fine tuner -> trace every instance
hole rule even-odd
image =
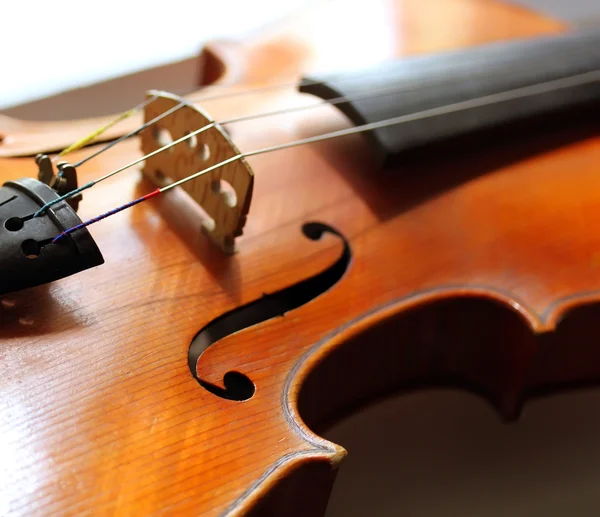
[[[520,509],[532,470],[531,498],[547,499],[539,484],[557,485],[557,450],[566,450],[564,467],[574,468],[571,439],[589,419],[564,398],[558,425],[545,419],[536,433],[518,418],[529,400],[599,383],[598,321],[600,317],[599,144],[597,121],[600,73],[600,31],[581,31],[503,0],[406,0],[313,2],[302,14],[237,42],[207,42],[198,61],[202,91],[185,97],[157,89],[146,92],[123,114],[63,121],[32,121],[0,116],[0,351],[2,355],[0,434],[5,475],[0,486],[0,515],[155,515],[223,517],[320,517],[324,515],[374,515],[382,505],[336,507],[331,487],[344,499],[352,492],[343,489],[346,454],[353,458],[355,445],[326,433],[329,425],[382,398],[433,386],[468,390],[491,408],[497,420],[525,430],[525,448],[503,450],[503,457],[519,458],[527,448],[529,463],[514,480]],[[457,456],[436,455],[433,465],[413,453],[414,468],[399,459],[415,445],[412,435],[388,433],[400,455],[397,463],[375,435],[379,424],[370,418],[351,423],[381,453],[386,481],[402,503],[391,514],[428,512],[408,503],[415,466],[423,475],[423,495],[443,486],[434,508],[447,514],[459,500],[438,475],[470,453],[455,437],[480,431],[461,418],[458,428],[433,429],[422,445],[429,448],[441,431]],[[485,494],[496,492],[492,471],[477,461],[465,483],[465,499],[472,497],[472,474],[486,482]],[[575,499],[558,495],[549,502],[567,516]],[[496,502],[508,512],[506,484],[497,485]],[[91,55],[73,58],[75,69],[96,67]],[[597,497],[581,490],[578,509],[586,494],[597,515]],[[487,440],[491,454],[498,455],[498,440]],[[345,63],[354,70],[333,74]],[[544,478],[543,459],[553,466]],[[432,408],[412,399],[428,415]]]
[[[466,94],[461,85],[447,98],[455,102],[425,101],[424,109],[408,112],[406,103],[425,89],[439,86],[440,80],[456,86],[440,69],[440,62],[447,69],[453,66],[455,75],[480,65],[478,72],[483,76],[486,60],[519,51],[528,59],[527,53],[539,54],[542,46],[533,40],[490,45],[440,56],[386,62],[371,70],[318,80],[304,79],[295,85],[301,91],[322,97],[321,102],[217,121],[190,100],[166,92],[149,91],[145,101],[120,115],[51,158],[46,154],[38,154],[35,158],[39,171],[37,181],[30,179],[5,184],[0,190],[0,207],[10,208],[12,215],[4,224],[3,239],[9,250],[2,258],[6,279],[0,286],[1,294],[53,281],[101,264],[105,261],[86,227],[99,221],[177,187],[181,187],[197,208],[198,225],[216,247],[228,254],[236,250],[235,238],[242,234],[251,205],[254,176],[247,157],[363,132],[372,132],[380,152],[387,156],[456,134],[472,132],[479,123],[492,126],[562,111],[566,97],[571,107],[596,102],[595,84],[600,81],[600,62],[591,61],[583,66],[576,62],[571,69],[561,68],[547,72],[545,81],[533,80],[525,74],[520,82],[513,79],[507,82],[508,89],[499,89],[498,85],[484,84]],[[316,108],[336,104],[356,125],[352,127],[243,153],[236,146],[223,127],[228,124]],[[143,161],[142,173],[158,188],[149,193],[84,222],[79,219],[76,212],[84,191]],[[135,135],[140,137],[142,157],[79,187],[76,168]],[[72,165],[61,158],[92,143],[106,131],[123,120],[143,110],[144,123]],[[552,39],[545,52],[561,52],[568,56],[598,37],[597,32],[587,32]],[[527,99],[533,100],[527,108],[522,103],[515,112],[497,108]],[[290,88],[290,82],[258,89]],[[228,94],[232,96],[253,94],[251,89]],[[360,83],[375,82],[366,91]],[[227,93],[205,98],[227,98]],[[436,126],[423,126],[430,119]],[[378,107],[383,101],[388,108]]]

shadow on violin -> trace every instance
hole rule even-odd
[[[597,110],[582,112],[560,113],[534,120],[530,120],[480,131],[476,134],[454,138],[406,151],[399,155],[391,157],[381,164],[372,149],[368,148],[361,135],[336,140],[315,145],[319,152],[351,187],[354,193],[364,201],[380,221],[387,220],[437,198],[470,182],[478,180],[485,183],[487,176],[502,174],[502,169],[521,163],[525,164],[551,153],[595,137],[598,133]]]

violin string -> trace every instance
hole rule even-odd
[[[565,78],[545,82],[455,103],[395,117],[388,119],[352,127],[251,151],[240,153],[218,163],[163,187],[155,190],[148,194],[66,230],[57,235],[52,241],[53,244],[74,232],[140,203],[238,160],[249,157],[299,146],[351,135],[450,113],[457,112],[539,94],[547,93],[572,86],[577,86],[600,80],[600,69]],[[157,150],[164,151],[176,144],[174,142]]]
[[[136,106],[120,114],[115,118],[83,138],[77,141],[52,158],[52,162],[56,162],[60,158],[85,146],[112,127],[136,113],[142,110],[147,106],[158,98],[158,95],[154,95]]]
[[[303,106],[267,112],[211,123],[170,144],[172,146],[205,131],[218,124],[222,125],[278,115],[326,105],[371,98],[377,96],[382,92],[400,93],[414,90],[404,87],[399,89],[386,89],[371,91],[367,94],[362,96],[344,96],[319,102],[313,105]],[[77,167],[88,161],[123,141],[138,134],[145,129],[151,126],[186,105],[185,100],[134,130],[124,135],[73,165]],[[68,199],[129,168],[154,155],[154,153],[142,158],[88,183],[42,206],[33,216],[37,217],[42,215],[47,209],[64,200]],[[559,81],[574,79],[578,79],[582,74],[557,80]],[[423,88],[424,84],[418,84],[416,88]],[[162,152],[160,148],[153,153]]]
[[[333,80],[340,82],[363,80],[371,75],[380,76],[382,72],[377,68],[359,76],[348,73],[328,74],[317,80],[303,79],[299,81],[290,81],[239,90],[223,93],[208,95],[202,92],[185,97],[183,102],[149,122],[109,143],[86,158],[82,159],[72,166],[77,167],[124,141],[137,135],[146,128],[161,120],[170,114],[182,108],[189,102],[196,104],[208,101],[279,90],[294,87],[318,85],[325,85]],[[63,156],[88,144],[95,138],[117,123],[142,109],[156,99],[156,95],[131,109],[125,112],[112,121],[98,129],[66,149],[52,159],[53,162]],[[395,62],[394,59],[380,61],[378,67]],[[230,88],[226,85],[209,85],[208,88]],[[419,87],[423,87],[422,83]]]
[[[422,84],[411,88],[384,88],[372,90],[367,94],[352,96],[342,96],[327,100],[323,100],[315,104],[298,106],[272,111],[263,112],[221,121],[217,121],[214,123],[222,125],[251,120],[315,108],[328,104],[337,104],[350,101],[363,100],[373,98],[379,95],[387,95],[411,91],[422,88]],[[92,154],[73,164],[73,167],[77,168],[93,158],[106,151],[123,141],[137,135],[147,128],[151,126],[189,104],[184,100],[168,110],[158,115],[149,121],[137,128],[109,143]]]
[[[308,80],[304,79],[292,82],[290,81],[256,87],[251,87],[240,90],[218,94],[212,94],[207,96],[200,93],[191,95],[185,98],[195,103],[229,98],[234,97],[250,95],[275,91],[291,88],[295,88],[305,86],[310,86],[324,84],[336,78],[336,76],[332,76],[334,77],[317,80]],[[357,77],[351,76],[344,78],[343,76],[338,80],[345,80],[358,79]]]
[[[280,115],[322,107],[328,105],[334,105],[342,103],[374,98],[380,96],[387,96],[411,90],[404,88],[387,88],[372,90],[367,94],[352,96],[342,96],[327,100],[322,100],[313,104],[299,106],[244,116],[221,121],[214,121],[200,128],[169,144],[173,146],[218,125],[225,125]],[[40,216],[49,208],[84,191],[145,160],[165,150],[164,148],[160,148],[149,154],[83,185],[45,204],[35,213],[34,217]],[[152,119],[133,131],[128,133],[73,165],[74,167],[78,167],[107,149],[155,124],[160,120],[176,111],[187,103],[183,102],[176,105],[163,113]]]
[[[327,74],[318,80],[303,79],[294,81],[288,81],[256,87],[250,87],[230,92],[207,95],[202,92],[185,97],[186,101],[196,103],[266,92],[312,85],[325,85],[333,80],[342,81],[363,80],[371,75],[381,76],[379,68],[395,61],[395,59],[388,59],[380,62],[375,69],[359,76],[349,73]],[[140,111],[159,96],[155,95],[131,109],[119,115],[113,120],[93,132],[89,135],[76,142],[62,151],[51,160],[55,162],[61,157],[83,147],[112,127],[123,120]],[[73,165],[76,167],[106,151],[121,142],[136,135],[151,124],[148,124],[130,132],[113,141],[87,158]],[[207,85],[208,88],[230,88],[230,85]],[[185,101],[173,109],[174,112],[186,105]],[[156,122],[162,119],[157,118]],[[163,117],[168,115],[164,113]]]
[[[325,85],[333,81],[361,81],[371,76],[381,76],[381,72],[380,68],[397,62],[398,57],[390,57],[392,58],[382,60],[378,63],[373,65],[373,69],[365,73],[361,71],[361,75],[355,75],[351,72],[344,72],[325,74],[321,75],[319,80],[304,79],[292,81],[286,81],[254,87],[247,87],[242,90],[217,94],[205,95],[201,92],[196,94],[192,94],[186,98],[195,103],[203,102],[209,100],[215,100],[281,90],[291,88],[310,86]],[[216,85],[208,85],[207,88],[231,88],[231,86],[218,84]]]
[[[197,104],[209,101],[284,89],[288,88],[326,84],[334,79],[344,82],[349,81],[363,80],[370,75],[379,74],[379,71],[373,71],[360,77],[354,76],[332,75],[318,81],[305,79],[293,82],[285,82],[224,93],[210,95],[200,94],[184,97],[184,101],[154,119],[112,141],[89,156],[72,165],[77,167],[108,150],[123,141],[135,136],[148,127],[161,120],[172,113],[182,108],[190,102]],[[133,108],[119,115],[113,120],[97,129],[90,134],[76,142],[56,155],[51,161],[55,162],[59,158],[83,147],[121,121],[140,111],[159,97],[157,94]]]
[[[184,101],[146,122],[139,127],[125,134],[109,143],[95,152],[73,164],[73,167],[77,168],[92,159],[103,153],[118,144],[140,133],[145,129],[151,126],[185,106],[186,102]]]

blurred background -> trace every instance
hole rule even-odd
[[[139,102],[145,90],[155,88],[181,92],[191,90],[198,80],[196,58],[205,42],[220,39],[245,39],[265,27],[319,0],[244,0],[195,1],[183,0],[161,3],[115,0],[109,0],[83,7],[81,2],[73,0],[58,0],[51,2],[33,0],[33,2],[10,2],[2,6],[2,29],[0,33],[0,48],[4,49],[1,62],[4,81],[0,81],[0,111],[11,116],[38,120],[82,116],[91,116],[129,107]],[[54,97],[41,103],[35,101],[73,90],[84,88],[77,95]]]
[[[213,40],[243,39],[258,33],[267,26],[326,0],[220,0],[216,2],[205,0],[176,0],[162,4],[134,1],[110,0],[84,7],[76,0],[33,1],[27,2],[6,2],[2,8],[3,25],[0,34],[0,46],[2,53],[2,78],[0,82],[0,112],[19,118],[38,120],[75,118],[115,112],[137,104],[147,89],[156,88],[182,93],[193,90],[198,78],[196,58],[205,42]],[[579,26],[600,23],[600,0],[510,0],[508,1]]]
[[[424,516],[541,517],[570,515],[593,517],[600,514],[600,391],[592,389],[531,402],[517,424],[504,425],[495,411],[482,400],[462,392],[435,390],[388,399],[341,423],[324,436],[346,447],[350,454],[340,470],[327,517],[389,516]],[[146,89],[157,88],[180,92],[191,91],[197,81],[197,56],[204,42],[216,39],[243,39],[319,0],[232,0],[153,3],[110,0],[88,5],[72,0],[47,1],[15,2],[3,5],[3,22],[0,37],[3,79],[0,83],[0,111],[11,116],[28,119],[66,119],[110,112],[137,104]],[[600,25],[600,0],[509,0],[514,3],[578,26]]]

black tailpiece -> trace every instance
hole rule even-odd
[[[63,201],[53,206],[40,216],[33,217],[34,213],[47,203],[58,198],[65,187],[55,190],[44,182],[31,178],[6,182],[0,189],[0,295],[48,283],[105,263],[104,259],[90,233],[84,228],[52,244],[52,239],[65,230],[82,222],[75,211],[79,198],[74,202]],[[76,187],[76,177],[69,177],[69,191]],[[70,176],[76,174],[74,170],[62,176]],[[48,180],[41,172],[40,179]]]

